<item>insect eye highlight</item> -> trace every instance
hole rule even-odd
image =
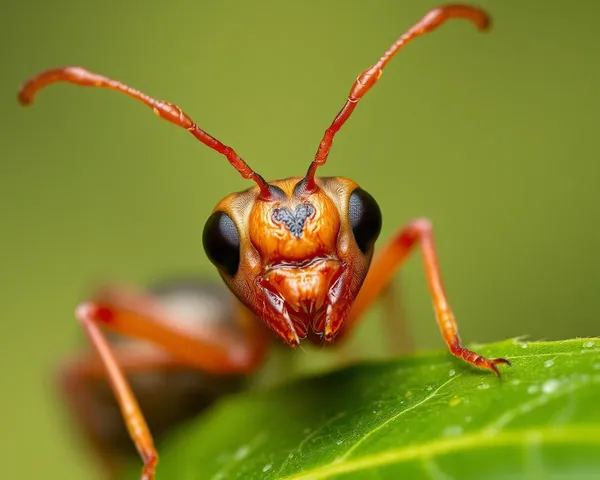
[[[349,219],[355,240],[360,250],[364,253],[368,252],[373,246],[379,235],[382,225],[382,218],[381,211],[375,199],[367,192],[360,188],[358,188],[352,192],[349,201]]]
[[[234,276],[239,268],[240,258],[240,239],[239,234],[234,222],[228,214],[221,211],[216,211],[208,219],[205,225],[203,233],[203,245],[206,253],[210,261],[222,272],[230,276]]]

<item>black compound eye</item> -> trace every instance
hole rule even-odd
[[[357,244],[361,251],[365,253],[370,250],[378,237],[382,226],[382,217],[380,209],[374,198],[367,192],[360,188],[358,188],[352,192],[349,201],[349,221]]]
[[[240,240],[238,231],[231,217],[224,212],[217,211],[210,216],[205,225],[203,233],[203,245],[206,253],[212,263],[220,270],[228,275],[233,276],[237,272],[240,261]]]

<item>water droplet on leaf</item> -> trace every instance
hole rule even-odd
[[[548,379],[542,386],[542,391],[547,394],[550,394],[555,392],[560,386],[560,381],[556,379]]]

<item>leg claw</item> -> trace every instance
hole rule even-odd
[[[512,363],[508,359],[500,358],[493,359],[489,360],[482,357],[483,363],[480,365],[475,365],[483,368],[487,368],[493,371],[494,374],[500,378],[501,374],[497,366],[497,365],[501,364],[505,364],[512,367]]]

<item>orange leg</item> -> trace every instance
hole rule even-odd
[[[350,312],[345,325],[345,332],[354,326],[361,315],[375,300],[392,279],[395,272],[403,263],[415,245],[420,243],[422,251],[427,280],[438,324],[444,340],[452,354],[477,367],[489,369],[499,376],[498,364],[511,364],[505,358],[487,359],[470,350],[463,348],[460,341],[456,320],[448,302],[443,285],[435,247],[431,223],[428,219],[416,219],[403,228],[374,260],[360,292]]]
[[[113,348],[107,340],[100,327],[103,326],[124,335],[151,341],[158,345],[171,356],[173,365],[193,367],[211,373],[241,373],[248,372],[260,365],[264,354],[264,343],[251,339],[240,341],[231,336],[198,338],[172,326],[151,315],[151,308],[126,308],[122,305],[113,305],[101,302],[88,302],[79,306],[76,311],[76,315],[100,360],[111,387],[115,395],[129,433],[144,463],[141,476],[141,480],[153,480],[158,457],[149,428],[126,378]],[[123,358],[127,367],[134,369],[140,368],[140,364],[134,359]]]
[[[244,306],[231,293],[231,300],[236,306],[236,324],[239,328],[234,332],[231,326],[223,326],[208,324],[203,326],[198,331],[194,331],[194,338],[206,339],[212,344],[224,345],[227,350],[232,350],[235,345],[240,346],[240,332],[244,335],[242,348],[246,351],[262,355],[267,347],[268,340],[271,336],[270,331]],[[171,316],[158,298],[129,285],[115,284],[108,284],[99,288],[93,298],[97,302],[101,304],[108,304],[119,309],[136,312],[140,316],[158,319],[169,319]],[[181,367],[188,364],[180,364]],[[217,373],[221,373],[220,369]]]
[[[397,278],[392,280],[383,288],[379,297],[382,305],[382,313],[380,321],[382,329],[386,339],[386,343],[388,351],[388,355],[397,355],[411,353],[414,349],[414,344],[412,336],[409,330],[406,313],[402,296],[402,288],[398,288]]]
[[[82,430],[87,436],[94,451],[101,461],[105,471],[106,478],[113,480],[118,477],[120,462],[107,447],[105,441],[96,435],[94,425],[96,421],[92,395],[86,384],[86,379],[105,378],[105,367],[96,354],[75,358],[71,358],[64,362],[59,372],[59,383],[61,392],[69,404],[71,413],[73,413]],[[171,367],[176,368],[180,366],[176,360],[170,356],[157,351],[153,351],[146,354],[131,348],[119,346],[113,348],[113,355],[122,371],[127,374]]]

